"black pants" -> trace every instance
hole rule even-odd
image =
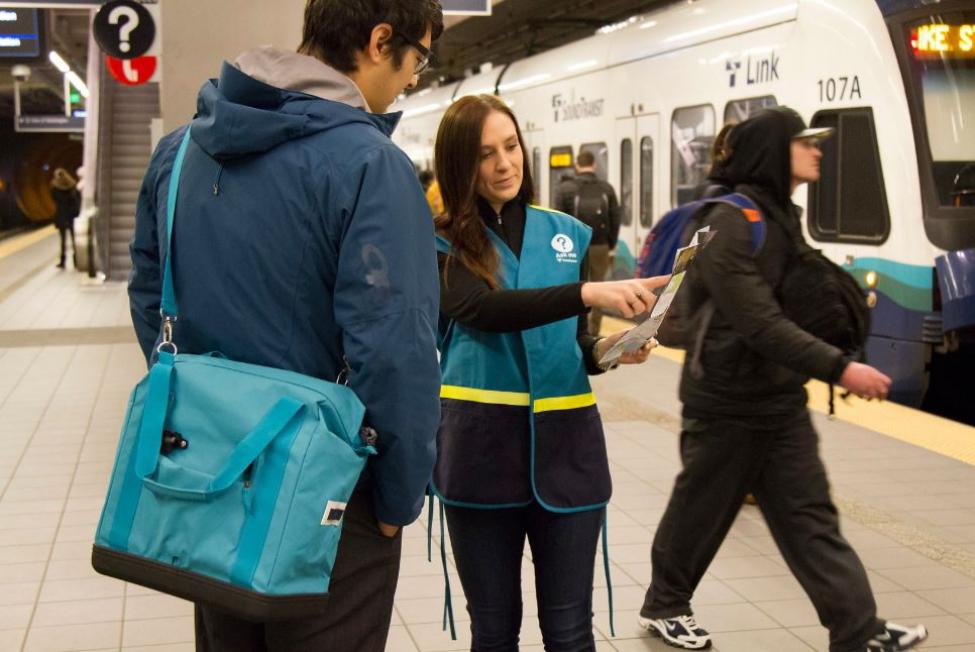
[[[818,453],[818,438],[806,410],[788,419],[685,420],[680,445],[684,468],[677,477],[670,501],[656,532],[652,549],[652,582],[640,614],[647,618],[664,618],[691,613],[689,600],[731,527],[748,489],[754,494],[773,537],[788,566],[814,604],[821,623],[830,630],[830,652],[862,650],[867,640],[884,626],[876,616],[876,606],[863,564],[839,531],[838,513],[830,498],[827,474]]]
[[[60,260],[59,265],[63,267],[65,265],[66,257],[66,237],[69,236],[70,240],[72,256],[76,258],[75,239],[73,220],[66,225],[58,227],[60,238]]]
[[[386,538],[379,532],[372,506],[372,495],[367,491],[357,490],[349,501],[329,590],[329,604],[325,613],[320,617],[264,623],[246,621],[209,607],[196,605],[196,650],[204,652],[383,652],[388,634],[399,570],[402,539],[401,533],[394,538]]]
[[[517,652],[522,616],[521,567],[526,536],[531,547],[534,566],[540,628],[546,650],[553,652],[587,652],[595,650],[592,628],[593,573],[597,543],[604,515],[603,509],[567,514],[550,513],[535,503],[526,507],[487,510],[446,507],[446,515],[452,548],[471,617],[472,652]]]

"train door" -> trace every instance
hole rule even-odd
[[[547,178],[547,169],[545,165],[545,135],[543,129],[524,129],[522,135],[525,142],[526,150],[524,154],[526,161],[529,165],[535,187],[535,202],[544,206],[548,206],[548,198],[546,182]]]
[[[659,139],[659,115],[651,114],[617,120],[615,131],[615,143],[619,158],[616,168],[619,178],[609,180],[619,189],[622,212],[621,228],[613,277],[632,277],[636,259],[644,241],[655,219],[662,211],[657,191],[658,183],[656,176],[660,154]]]

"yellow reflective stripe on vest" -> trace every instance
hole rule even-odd
[[[510,392],[479,389],[448,385],[442,385],[440,394],[441,398],[455,399],[480,403],[528,407],[531,403],[530,394],[526,392]]]
[[[591,406],[596,404],[596,400],[593,392],[571,396],[545,398],[536,400],[534,406],[534,412],[538,413],[551,411],[576,409]]]
[[[488,390],[448,385],[442,385],[440,394],[442,398],[489,404],[526,407],[531,405],[530,393]],[[597,404],[593,392],[569,396],[539,399],[534,402],[534,413],[582,408]]]

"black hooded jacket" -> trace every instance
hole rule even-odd
[[[691,321],[710,298],[716,310],[704,337],[700,360],[704,373],[696,377],[685,363],[679,390],[685,417],[702,418],[721,416],[787,416],[805,407],[807,397],[803,386],[810,376],[828,382],[836,382],[848,362],[840,350],[803,331],[783,314],[777,293],[787,269],[804,243],[800,221],[800,209],[791,202],[791,138],[799,131],[789,114],[773,110],[762,112],[735,128],[728,137],[729,160],[713,169],[709,180],[749,196],[761,207],[767,226],[767,240],[754,256],[750,229],[741,211],[721,203],[709,210],[702,220],[718,233],[689,267],[682,300]]]

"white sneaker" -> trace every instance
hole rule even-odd
[[[696,624],[693,615],[682,615],[676,617],[660,619],[639,618],[639,625],[653,635],[658,636],[666,643],[674,647],[693,650],[698,650],[710,648],[711,640],[708,632]]]
[[[888,621],[885,625],[885,630],[868,641],[864,652],[900,652],[911,649],[926,639],[928,634],[924,625],[908,626],[899,625]]]

